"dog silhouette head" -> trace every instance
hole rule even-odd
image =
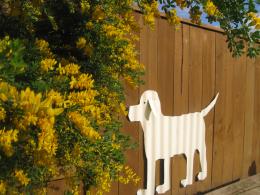
[[[139,121],[141,122],[145,120],[149,120],[151,114],[154,114],[154,116],[158,116],[161,115],[161,106],[160,102],[159,97],[156,91],[151,90],[147,90],[141,95],[140,102],[138,105],[130,106],[128,116],[130,121]]]

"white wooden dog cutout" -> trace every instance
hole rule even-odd
[[[137,195],[154,195],[155,191],[155,174],[156,160],[160,159],[164,159],[164,183],[156,187],[156,191],[159,193],[164,193],[170,189],[170,158],[178,154],[185,154],[187,160],[186,175],[185,179],[181,180],[181,184],[185,187],[188,185],[192,184],[193,176],[193,162],[195,150],[199,151],[201,170],[197,176],[199,180],[205,179],[207,175],[207,162],[206,155],[205,132],[205,125],[204,118],[214,106],[217,100],[219,94],[217,94],[213,101],[204,109],[200,112],[191,113],[178,116],[164,116],[161,111],[160,101],[156,91],[147,90],[141,96],[139,105],[130,106],[128,116],[130,121],[140,121],[144,134],[144,140],[145,152],[147,160],[147,189],[142,189],[138,190]]]

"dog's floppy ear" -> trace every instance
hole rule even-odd
[[[160,112],[160,104],[159,99],[151,98],[149,98],[148,101],[149,104],[151,109],[155,116],[158,116]]]

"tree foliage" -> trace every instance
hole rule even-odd
[[[190,9],[191,18],[193,22],[199,23],[202,10],[206,12],[210,21],[219,21],[221,26],[225,30],[230,48],[234,54],[242,54],[246,43],[248,56],[256,56],[259,52],[259,47],[256,43],[259,39],[259,19],[256,14],[253,1],[242,1],[178,0],[174,1],[132,0],[2,0],[0,4],[0,194],[17,194],[24,193],[35,194],[46,193],[46,186],[48,181],[55,177],[65,177],[71,187],[70,193],[77,194],[81,180],[86,191],[92,186],[98,187],[100,195],[103,191],[109,191],[111,181],[118,181],[122,183],[138,182],[138,178],[132,170],[124,164],[124,151],[135,146],[130,138],[120,131],[121,125],[119,118],[126,113],[123,81],[135,87],[141,83],[140,77],[144,72],[144,68],[137,60],[138,53],[135,48],[136,34],[138,27],[134,19],[132,5],[136,2],[144,14],[144,21],[152,26],[155,17],[159,15],[159,3],[163,4],[162,8],[165,12],[169,22],[178,25],[180,21],[176,11],[177,6]]]

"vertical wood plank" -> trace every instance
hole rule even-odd
[[[254,164],[255,173],[259,173],[260,171],[260,60],[259,56],[256,60],[255,67],[255,98],[254,123],[254,131],[253,135],[254,139],[253,140],[252,159],[252,165]]]
[[[202,77],[203,84],[202,97],[202,107],[204,108],[209,104],[216,94],[215,89],[215,63],[216,59],[215,52],[216,47],[215,46],[215,32],[207,31],[202,35],[202,64],[203,68]],[[208,174],[206,179],[198,184],[198,191],[202,192],[205,191],[211,187],[211,173],[212,163],[213,135],[214,113],[214,108],[213,108],[208,115],[204,118],[206,127],[206,132],[205,143],[206,141],[207,166]]]
[[[155,24],[155,29],[151,30],[149,27],[144,25],[142,21],[140,24],[141,28],[140,41],[140,62],[145,65],[145,74],[143,77],[144,82],[145,80],[145,84],[140,86],[139,93],[139,98],[143,92],[148,89],[155,90],[157,91],[157,58],[157,52],[158,48],[157,43],[158,19],[156,19]],[[139,167],[139,173],[142,179],[139,188],[145,188],[146,180],[146,161],[144,149],[144,136],[143,131],[141,127],[139,127],[139,160],[140,158]],[[157,173],[159,173],[159,170],[157,170]]]
[[[214,188],[221,185],[222,183],[222,178],[224,147],[223,141],[225,124],[224,122],[225,114],[225,102],[226,88],[225,81],[227,73],[225,56],[223,52],[226,49],[225,38],[223,35],[217,33],[216,36],[216,87],[216,91],[218,91],[220,95],[219,94],[218,102],[215,107],[214,133],[213,138],[213,149],[212,174],[212,188]]]
[[[189,113],[196,112],[198,112],[202,110],[202,104],[201,106],[202,100],[202,38],[201,34],[203,33],[202,29],[197,28],[192,26],[190,26],[190,55],[191,61],[190,59],[189,90]],[[194,180],[200,170],[199,157],[198,153],[194,150],[193,179],[193,183],[192,185],[187,187],[187,194],[192,194],[196,192],[198,183]]]
[[[253,139],[254,119],[254,110],[255,104],[254,106],[255,100],[255,60],[247,58],[247,62],[246,69],[247,67],[246,76],[246,85],[245,112],[245,126],[244,143],[243,148],[244,146],[243,161],[243,166],[242,177],[244,178],[250,175],[251,175],[251,173],[250,168],[252,164],[251,158],[252,160],[252,151],[253,147],[252,143]]]
[[[172,116],[173,114],[173,71],[174,63],[173,59],[174,45],[174,27],[169,25],[166,20],[162,19],[159,20],[158,29],[158,93],[160,98],[162,110],[163,115]],[[163,176],[164,167],[165,166],[161,165],[161,175]],[[168,191],[163,194],[167,195],[171,195],[171,190]],[[160,161],[163,163],[163,160]],[[163,180],[163,178],[160,179]]]
[[[246,56],[244,55],[239,58],[233,60],[235,61],[234,65],[233,86],[232,91],[233,89],[233,96],[232,100],[233,108],[232,125],[233,131],[233,149],[232,153],[233,157],[233,165],[232,180],[235,180],[240,178],[242,173],[242,169],[243,149],[244,140],[245,120],[245,102],[246,82],[245,84],[246,78]]]
[[[189,69],[190,57],[189,59],[190,53],[190,43],[189,34],[190,29],[189,25],[182,24],[180,29],[175,31],[174,57],[174,116],[183,114],[188,113],[188,108],[189,78]],[[172,195],[176,194],[181,195],[186,193],[186,189],[180,186],[180,181],[186,177],[186,161],[183,155],[175,155],[172,160]]]
[[[234,149],[233,128],[234,123],[232,122],[233,118],[233,89],[234,85],[233,81],[234,71],[234,60],[231,55],[231,54],[227,48],[227,46],[225,42],[225,47],[223,51],[222,50],[224,57],[225,55],[224,69],[226,69],[225,86],[225,94],[224,99],[225,97],[224,110],[225,110],[224,117],[224,126],[223,133],[224,133],[222,138],[224,150],[223,153],[223,158],[222,173],[223,171],[222,180],[222,184],[224,184],[232,181],[232,174],[233,166],[234,152],[233,154]]]

